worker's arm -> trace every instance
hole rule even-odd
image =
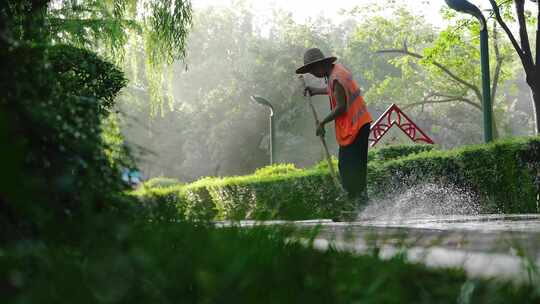
[[[339,82],[335,81],[334,84],[334,92],[336,99],[336,106],[329,115],[322,120],[319,124],[316,132],[317,136],[324,136],[325,132],[324,127],[325,124],[334,120],[338,117],[346,113],[346,93],[344,88]]]
[[[327,89],[325,88],[320,88],[307,86],[305,89],[304,94],[305,95],[309,94],[310,96],[321,95],[327,95]]]

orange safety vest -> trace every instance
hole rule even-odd
[[[327,89],[328,95],[330,99],[330,106],[333,111],[337,105],[337,101],[334,92],[334,81],[336,80],[342,85],[345,90],[346,96],[346,112],[335,119],[335,127],[337,143],[341,146],[348,146],[355,140],[359,131],[364,125],[373,121],[373,120],[368,110],[357,82],[352,78],[352,74],[341,64],[335,64],[329,77]]]

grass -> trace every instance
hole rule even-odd
[[[26,241],[1,250],[0,266],[7,279],[3,284],[3,296],[7,303],[455,303],[464,298],[470,303],[536,303],[540,300],[536,287],[492,280],[471,280],[458,269],[429,269],[422,265],[410,263],[399,257],[384,261],[375,256],[367,255],[358,256],[333,250],[319,251],[295,241],[287,241],[294,232],[290,229],[264,228],[242,229],[237,228],[217,229],[201,224],[176,223],[132,224],[124,223],[109,228],[107,233],[85,235],[79,247],[61,246],[40,241]]]

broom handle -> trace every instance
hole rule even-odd
[[[326,158],[330,172],[332,178],[336,186],[336,187],[341,188],[341,185],[337,177],[331,158],[328,148],[328,147],[323,134],[322,133],[319,137],[323,146]],[[318,127],[319,121],[317,113],[315,108],[313,104],[312,103],[311,95],[307,94],[306,96],[314,117],[316,125],[316,127]],[[303,84],[304,89],[306,88],[306,84],[305,80],[302,75],[300,78]]]

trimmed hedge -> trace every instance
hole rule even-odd
[[[402,187],[407,187],[433,181],[451,184],[471,191],[477,195],[483,212],[488,213],[498,212],[509,213],[530,213],[538,211],[537,201],[540,193],[540,137],[520,138],[492,143],[485,145],[476,145],[450,151],[439,151],[427,152],[399,159],[378,163],[371,165],[368,174],[368,182],[369,191],[372,196],[387,196],[391,192],[400,191]]]
[[[173,186],[177,186],[183,184],[178,180],[173,178],[161,177],[156,177],[148,180],[144,182],[142,186],[148,188],[165,188]]]
[[[418,144],[413,145],[404,145],[386,146],[388,147],[370,149],[368,153],[368,161],[384,161],[396,159],[420,153],[435,150],[435,145]]]
[[[303,219],[336,216],[341,208],[339,206],[345,203],[344,197],[339,190],[335,189],[329,176],[325,171],[309,170],[283,175],[251,176],[233,177],[222,179],[203,180],[187,186],[182,190],[190,210],[186,214],[186,218],[191,219],[201,218],[206,219],[232,220],[251,219],[267,220],[272,219]]]
[[[477,195],[482,212],[528,213],[537,211],[537,199],[540,194],[540,137],[507,140],[485,145],[477,145],[449,151],[438,151],[426,146],[398,147],[382,148],[371,152],[371,160],[368,166],[368,190],[371,198],[390,197],[412,186],[430,182],[442,183],[469,190]],[[162,204],[174,204],[178,214],[183,218],[194,220],[240,220],[244,219],[265,220],[273,219],[296,220],[319,218],[334,218],[342,212],[354,208],[354,203],[346,199],[346,195],[334,186],[325,166],[321,163],[312,169],[300,170],[287,165],[277,169],[267,168],[253,175],[222,178],[206,178],[185,186],[156,190],[139,191],[137,194],[147,206],[154,206],[156,210]],[[266,171],[270,174],[260,174]]]
[[[420,153],[435,150],[436,146],[432,145],[417,144],[413,145],[400,145],[388,146],[380,148],[373,148],[369,149],[368,154],[368,162],[379,161],[385,161],[397,159]],[[328,170],[328,164],[325,159],[314,166],[314,169],[321,169]],[[338,165],[338,160],[332,156],[332,161],[336,170]],[[263,170],[273,166],[268,166],[258,170]]]
[[[130,193],[140,198],[139,203],[133,210],[134,218],[146,218],[152,222],[169,221],[173,221],[185,218],[186,211],[187,207],[186,200],[182,195],[181,186],[173,186],[169,187],[157,187],[153,188],[147,187],[141,187],[138,191]]]

